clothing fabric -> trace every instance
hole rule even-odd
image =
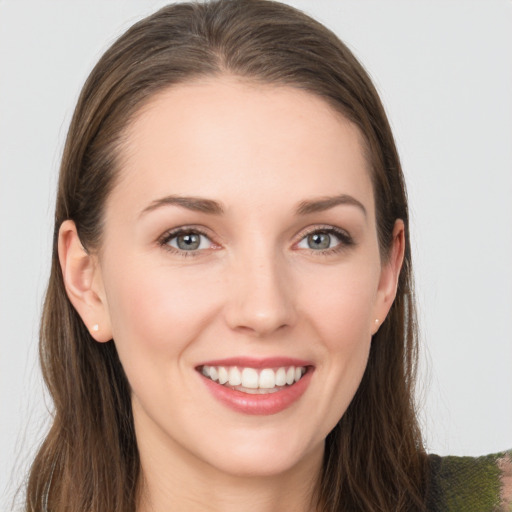
[[[512,451],[510,451],[479,457],[466,457],[448,456],[442,457],[435,455],[429,455],[430,475],[427,496],[427,511],[432,512],[512,512]]]

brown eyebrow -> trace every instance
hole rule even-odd
[[[363,204],[352,196],[344,194],[312,200],[304,201],[300,203],[297,209],[297,214],[304,215],[324,211],[339,205],[348,205],[355,206],[361,210],[366,217],[367,215],[367,211]]]
[[[213,200],[189,196],[178,196],[170,195],[153,201],[149,206],[142,210],[141,215],[145,214],[163,206],[170,205],[179,206],[191,210],[209,214],[218,215],[225,213],[220,203]]]
[[[189,196],[178,196],[170,195],[154,201],[141,212],[142,215],[166,205],[172,205],[179,206],[194,211],[215,215],[220,215],[224,213],[223,207],[216,201],[208,199]],[[324,211],[339,205],[349,205],[358,207],[366,217],[367,212],[363,204],[352,196],[343,194],[337,196],[320,198],[321,199],[302,201],[296,210],[298,215],[305,215]]]

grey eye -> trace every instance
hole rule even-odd
[[[318,232],[319,233],[314,233],[307,236],[307,242],[308,248],[320,250],[327,249],[331,247],[331,235],[326,233]]]
[[[200,236],[196,234],[184,234],[186,235],[181,235],[176,238],[178,248],[184,250],[195,250],[199,248],[200,242]]]
[[[177,235],[173,237],[167,242],[170,246],[183,251],[193,251],[210,247],[211,243],[207,236],[203,235],[199,233],[192,232],[188,232]]]
[[[350,244],[350,240],[344,240],[343,235],[339,234],[332,229],[320,229],[310,233],[302,238],[298,244],[297,247],[301,249],[307,249],[317,251],[323,251],[332,249],[342,244]]]

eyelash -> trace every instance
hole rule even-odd
[[[158,240],[158,245],[164,249],[174,254],[177,254],[183,257],[194,257],[199,255],[201,251],[199,250],[193,250],[187,251],[178,249],[169,245],[169,243],[172,239],[176,238],[181,235],[188,234],[193,234],[205,236],[207,238],[211,241],[209,236],[206,231],[194,226],[184,226],[179,228],[168,231],[161,236]]]
[[[301,235],[299,243],[310,235],[317,234],[324,234],[333,235],[341,241],[334,247],[322,250],[307,249],[311,254],[329,256],[340,252],[347,249],[355,244],[354,240],[350,234],[346,231],[329,225],[324,226],[314,226]]]
[[[318,255],[329,255],[338,253],[354,245],[354,241],[350,234],[344,230],[331,226],[316,226],[309,229],[305,232],[301,234],[299,241],[293,245],[296,245],[309,236],[317,233],[333,235],[341,241],[334,247],[322,250],[307,249],[311,254]],[[169,245],[171,240],[181,235],[190,234],[202,235],[209,239],[211,243],[215,245],[211,240],[205,230],[194,226],[185,226],[168,231],[161,236],[158,240],[158,245],[164,249],[172,253],[177,254],[183,257],[194,257],[200,254],[203,250],[192,250],[188,251],[178,249]]]

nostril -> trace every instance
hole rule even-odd
[[[251,325],[237,325],[231,328],[240,333],[255,337],[261,337],[284,330],[289,327],[288,324],[283,324],[276,326],[269,322],[266,323],[260,320],[258,323],[252,322]]]

